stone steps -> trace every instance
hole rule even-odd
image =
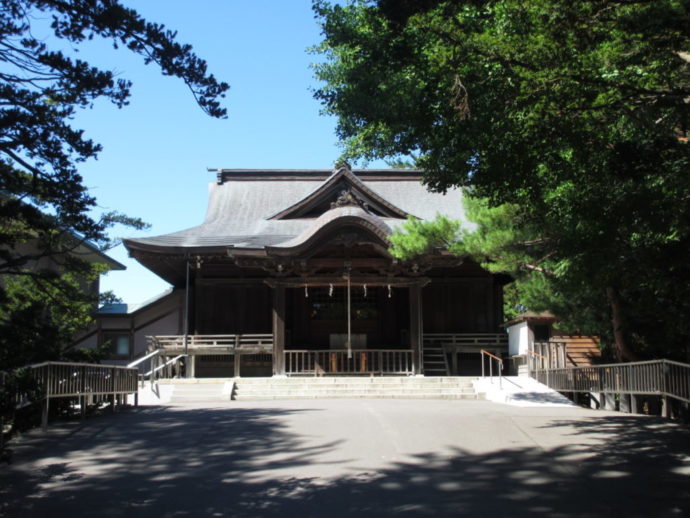
[[[292,395],[284,394],[257,394],[245,395],[237,394],[232,400],[244,401],[253,400],[278,400],[301,399],[455,399],[459,400],[464,399],[468,399],[475,400],[484,398],[478,397],[475,393],[467,394],[440,394],[436,393],[398,394],[379,394],[367,392],[365,393],[353,393],[333,394],[325,395],[317,393],[308,394],[304,393]]]
[[[387,377],[377,376],[368,377],[350,376],[326,376],[322,377],[310,376],[292,376],[288,378],[236,378],[235,381],[240,382],[246,385],[253,384],[258,384],[262,385],[268,382],[274,385],[284,384],[287,385],[292,385],[298,382],[303,382],[312,385],[320,384],[327,385],[342,383],[354,383],[384,385],[399,385],[413,383],[418,383],[428,385],[435,385],[443,383],[451,383],[455,385],[461,384],[471,386],[473,381],[477,379],[475,376],[435,376],[431,378],[427,377],[407,376],[394,377],[392,376]]]
[[[172,385],[171,403],[188,404],[219,401],[227,401],[231,399],[230,388],[233,400],[309,399],[347,398],[414,399],[478,399],[473,385],[474,377],[457,377],[439,376],[437,377],[316,377],[266,378],[188,379],[162,380],[161,385]]]
[[[472,384],[473,378],[435,377],[431,378],[413,377],[404,377],[392,378],[379,377],[373,378],[338,377],[334,378],[293,378],[237,379],[232,399],[242,400],[263,399],[369,398],[399,399],[431,399],[476,399],[476,393]]]
[[[183,403],[202,402],[222,400],[230,400],[230,394],[224,392],[225,383],[204,383],[200,384],[180,383],[174,383],[174,388],[170,402],[173,403]]]
[[[248,387],[264,387],[269,386],[273,388],[282,388],[288,390],[292,390],[297,389],[301,390],[314,389],[324,390],[353,389],[370,390],[379,387],[392,390],[395,389],[407,389],[420,390],[428,388],[435,390],[440,389],[447,389],[456,390],[459,388],[466,388],[472,391],[472,385],[468,384],[446,383],[440,383],[431,385],[424,383],[413,383],[397,385],[390,384],[384,385],[357,383],[331,383],[327,384],[295,383],[283,383],[279,384],[267,383],[256,383],[248,384],[241,380],[236,380],[237,386]]]

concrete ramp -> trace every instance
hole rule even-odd
[[[566,397],[533,379],[528,377],[518,376],[504,377],[499,384],[499,378],[479,378],[474,383],[475,391],[490,401],[524,407],[535,406],[543,406],[566,407],[577,406]]]

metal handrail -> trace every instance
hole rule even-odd
[[[185,354],[180,354],[174,358],[169,360],[163,364],[160,365],[143,374],[143,376],[151,376],[155,373],[182,358],[188,356]]]
[[[484,356],[489,356],[489,363],[490,381],[493,385],[493,360],[497,361],[499,369],[498,377],[499,379],[499,388],[502,389],[502,379],[503,363],[503,359],[483,349],[479,352],[482,356],[482,378],[485,377]]]
[[[136,360],[132,362],[127,365],[128,368],[136,367],[136,366],[152,357],[157,355],[160,354],[160,351],[161,350],[157,349]]]

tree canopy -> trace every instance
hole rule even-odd
[[[619,358],[662,355],[682,356],[690,352],[688,257],[690,246],[690,149],[687,134],[690,87],[690,2],[681,0],[599,1],[568,2],[564,0],[422,1],[361,0],[341,6],[315,0],[314,8],[323,25],[324,40],[318,50],[328,58],[315,69],[324,86],[315,92],[328,113],[336,115],[347,159],[415,156],[430,188],[442,191],[452,185],[469,186],[471,196],[486,199],[487,209],[509,204],[515,240],[503,242],[501,257],[513,259],[513,268],[495,258],[484,261],[538,279],[561,318],[609,337]],[[488,229],[484,246],[496,255],[499,231]],[[490,218],[487,222],[498,223],[506,218]]]
[[[194,54],[190,45],[177,42],[175,33],[162,25],[146,21],[135,10],[124,7],[116,0],[4,0],[0,9],[0,276],[0,326],[8,326],[17,319],[39,314],[35,293],[42,294],[44,303],[49,299],[54,317],[57,297],[66,308],[75,303],[63,316],[83,314],[83,298],[73,288],[85,278],[96,274],[90,265],[71,254],[84,240],[104,249],[112,244],[107,231],[115,223],[142,227],[141,220],[113,212],[96,218],[90,213],[97,203],[83,183],[79,170],[82,163],[97,156],[101,146],[87,138],[82,130],[73,126],[73,117],[77,110],[89,108],[99,98],[108,99],[118,107],[127,105],[131,83],[109,70],[103,70],[62,50],[60,42],[76,47],[88,40],[99,38],[111,41],[113,46],[140,55],[146,64],[155,64],[162,74],[176,77],[185,82],[199,106],[211,117],[224,117],[226,112],[219,102],[229,86],[208,73],[206,63]],[[61,328],[73,330],[74,323],[64,322]],[[22,347],[19,343],[10,344],[7,338],[6,347]],[[54,329],[62,338],[70,333]],[[51,33],[50,38],[43,37],[45,29]],[[42,325],[48,325],[51,319],[44,319]]]

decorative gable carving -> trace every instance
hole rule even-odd
[[[409,214],[386,200],[369,188],[366,184],[356,177],[348,167],[342,167],[318,188],[303,199],[269,218],[281,220],[285,219],[316,218],[329,210],[340,207],[353,206],[359,207],[368,213],[379,217],[403,219],[407,218]]]
[[[368,204],[361,199],[352,189],[348,189],[340,192],[340,194],[336,200],[329,205],[331,209],[348,206],[356,206],[361,208],[366,212],[370,213],[369,209]]]

